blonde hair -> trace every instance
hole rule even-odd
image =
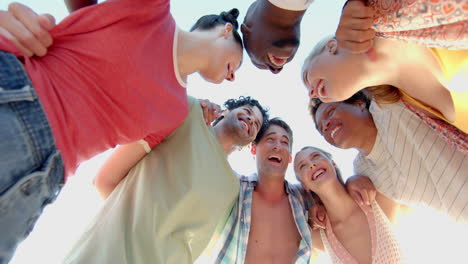
[[[374,101],[379,104],[392,104],[397,102],[402,98],[402,94],[398,88],[390,85],[378,85],[376,86],[366,87],[365,89],[368,93],[369,97]]]
[[[392,104],[397,102],[401,99],[402,95],[398,88],[390,85],[378,85],[364,88],[368,93],[369,97],[376,102],[380,104]],[[329,35],[320,40],[314,47],[311,52],[306,58],[303,64],[302,69],[302,80],[305,86],[308,81],[307,78],[308,71],[314,59],[324,51],[329,40],[336,39],[334,35]]]
[[[308,70],[314,58],[315,58],[322,53],[325,49],[328,42],[329,41],[335,39],[335,35],[329,35],[320,40],[314,47],[311,52],[306,58],[303,64],[301,72],[302,72],[302,80],[305,85],[307,82],[307,76]]]

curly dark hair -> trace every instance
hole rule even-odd
[[[367,110],[369,108],[371,101],[365,91],[361,90],[354,94],[353,96],[346,100],[342,101],[344,103],[350,104],[354,104],[358,102],[365,102]],[[311,98],[309,102],[309,112],[311,115],[314,121],[317,130],[318,130],[318,126],[316,117],[316,113],[319,107],[319,106],[324,103],[318,98]]]
[[[277,117],[270,119],[267,126],[262,127],[262,129],[258,132],[257,136],[253,142],[253,144],[258,144],[263,137],[265,136],[265,133],[273,124],[282,128],[288,133],[289,137],[289,147],[290,151],[292,150],[293,140],[293,134],[292,130],[288,124],[284,121],[278,117]]]
[[[233,28],[232,32],[235,39],[237,43],[243,47],[243,42],[241,37],[237,30],[238,30],[239,26],[237,19],[239,15],[239,11],[236,7],[227,12],[222,12],[218,15],[210,14],[212,15],[207,15],[203,16],[197,20],[195,24],[190,29],[191,32],[197,29],[204,30],[208,30],[213,28],[219,25],[224,25],[228,23],[232,24]]]
[[[265,108],[256,100],[249,96],[241,96],[237,99],[228,99],[224,104],[225,107],[230,111],[243,106],[248,105],[253,106],[251,107],[257,106],[261,113],[262,113],[263,121],[259,131],[260,131],[265,128],[264,127],[268,126],[269,115],[268,111],[269,110]],[[220,122],[224,117],[225,116],[221,116],[214,120],[212,126],[214,126]]]

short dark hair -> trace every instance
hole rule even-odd
[[[238,44],[243,48],[243,42],[241,37],[237,30],[238,30],[239,26],[237,19],[239,15],[239,11],[236,7],[227,12],[222,12],[218,15],[210,14],[212,15],[207,15],[203,16],[197,20],[195,24],[190,29],[191,32],[197,29],[204,30],[208,30],[213,28],[219,25],[224,25],[228,23],[232,24],[233,28],[232,32],[235,39]]]
[[[259,131],[260,131],[265,127],[268,125],[269,117],[268,109],[264,108],[257,100],[249,96],[241,96],[237,99],[228,99],[224,104],[225,108],[231,111],[237,108],[247,105],[249,105],[253,107],[257,106],[261,113],[263,118],[263,122],[262,123]],[[214,120],[212,126],[214,126],[220,122],[224,117],[225,116],[221,116]]]
[[[358,102],[365,102],[367,110],[369,108],[371,101],[367,95],[366,92],[361,90],[356,93],[351,97],[346,100],[342,101],[342,103],[353,104],[357,103]],[[311,115],[314,121],[317,130],[318,130],[318,126],[316,117],[316,113],[319,107],[319,106],[324,103],[318,98],[311,98],[309,102],[309,112]]]
[[[275,118],[270,119],[267,126],[262,127],[262,129],[258,132],[257,136],[253,142],[253,144],[258,144],[263,137],[264,137],[267,130],[273,125],[274,125],[278,126],[282,128],[288,133],[289,137],[289,149],[292,150],[293,140],[293,133],[289,125],[279,117],[275,117]]]

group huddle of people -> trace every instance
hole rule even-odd
[[[101,167],[93,183],[106,202],[95,219],[69,252],[63,263],[193,263],[203,252],[212,255],[215,263],[311,263],[324,251],[333,263],[404,263],[404,258],[392,224],[412,206],[420,204],[442,212],[460,225],[468,225],[468,86],[468,6],[466,2],[451,0],[344,0],[338,29],[312,47],[298,76],[305,84],[304,96],[310,97],[309,112],[317,130],[330,145],[343,149],[356,149],[358,154],[354,161],[355,176],[344,179],[331,154],[315,146],[305,146],[293,154],[293,130],[280,117],[270,117],[267,108],[254,98],[247,96],[226,100],[223,112],[218,104],[187,95],[187,76],[195,72],[208,82],[234,81],[236,72],[242,64],[244,48],[255,67],[277,74],[293,59],[300,43],[301,21],[312,0],[252,0],[242,24],[238,22],[239,11],[235,8],[216,15],[203,15],[189,31],[179,29],[171,14],[169,0],[110,0],[97,4],[95,0],[66,0],[70,15],[56,25],[51,15],[39,15],[26,6],[15,2],[0,14],[0,263],[9,263],[19,243],[27,237],[45,206],[54,201],[63,186],[81,163],[110,148],[118,147]],[[257,173],[247,176],[237,174],[228,162],[227,155],[247,145],[255,158]],[[300,184],[289,183],[284,178],[290,163]]]

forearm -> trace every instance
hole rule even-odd
[[[97,0],[65,0],[65,3],[69,12],[72,12],[84,7],[92,5],[97,4]]]
[[[119,146],[103,165],[100,169],[95,179],[94,183],[97,190],[103,199],[106,199],[118,185],[127,175],[130,170],[146,155],[146,153],[142,145],[136,142],[125,145]]]

